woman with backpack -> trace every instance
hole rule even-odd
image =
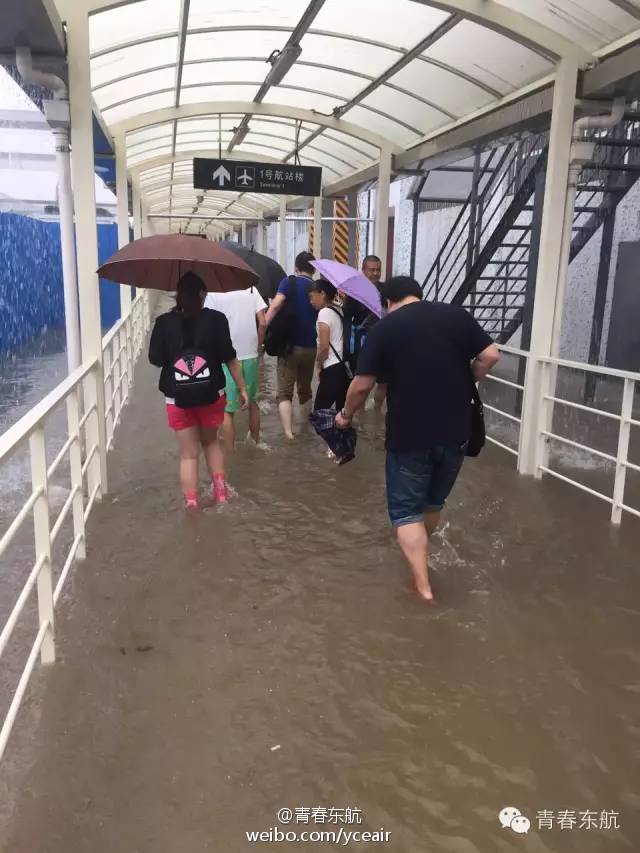
[[[339,411],[343,407],[352,374],[348,365],[343,357],[344,349],[344,320],[342,311],[335,302],[337,294],[336,288],[328,281],[321,279],[315,282],[310,294],[310,300],[314,308],[318,311],[317,326],[318,337],[316,363],[319,374],[319,383],[314,403],[314,410],[334,408]]]
[[[186,510],[199,509],[198,483],[199,457],[201,446],[211,478],[211,497],[214,502],[222,504],[228,501],[223,452],[218,440],[218,429],[223,422],[226,399],[224,392],[225,380],[222,365],[226,364],[239,389],[239,397],[243,410],[248,404],[247,391],[239,362],[232,344],[227,318],[220,312],[203,307],[206,294],[206,286],[200,277],[190,271],[180,278],[177,287],[176,308],[156,318],[149,345],[149,362],[161,369],[159,389],[164,395],[169,426],[176,432],[180,453],[180,480]]]

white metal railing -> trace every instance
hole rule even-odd
[[[493,413],[510,421],[518,424],[518,431],[521,424],[521,417],[512,414],[484,402],[483,405],[485,409]],[[511,381],[490,373],[485,378],[499,384],[513,388],[524,394],[524,385]],[[511,447],[492,436],[487,432],[486,439],[491,443],[503,450],[517,457],[518,455],[518,450]],[[501,352],[529,359],[529,352],[511,347],[505,346],[500,346]]]
[[[148,293],[144,291],[134,300],[130,313],[113,327],[103,339],[103,363],[98,358],[82,365],[0,437],[0,466],[20,448],[28,446],[32,491],[0,538],[0,560],[7,551],[29,516],[33,517],[35,555],[33,566],[10,614],[0,632],[0,658],[4,652],[35,587],[39,627],[0,731],[0,759],[4,751],[38,656],[44,664],[55,661],[55,609],[73,560],[85,558],[85,525],[95,501],[105,492],[100,457],[112,445],[114,431],[129,393],[135,362],[144,342],[150,319]],[[53,460],[48,464],[45,429],[52,415],[62,404],[66,405],[67,422],[66,439]],[[49,484],[66,458],[69,466],[70,490],[55,520],[51,524],[51,508],[48,496]],[[72,535],[55,586],[52,549],[69,517],[72,525]],[[103,383],[105,391],[104,414],[99,386]],[[100,437],[104,435],[107,447],[100,447]],[[103,416],[105,428],[98,422]]]
[[[630,462],[629,451],[632,427],[640,428],[640,419],[635,419],[633,410],[636,388],[640,388],[640,373],[627,371],[552,357],[533,358],[529,352],[501,345],[500,351],[527,359],[527,370],[531,369],[534,360],[541,369],[541,396],[542,418],[537,440],[536,470],[539,475],[546,474],[575,487],[611,505],[611,522],[619,524],[625,512],[640,518],[640,507],[633,507],[625,501],[627,474],[630,469],[640,474],[640,465]],[[621,407],[618,413],[558,396],[557,385],[557,373],[559,368],[601,376],[610,379],[619,380],[623,383]],[[550,442],[554,442],[583,451],[616,467],[613,489],[610,495],[586,485],[551,467],[548,460]],[[614,421],[618,426],[617,450],[615,454],[605,452],[587,443],[552,431],[553,411],[554,405]],[[485,409],[521,427],[522,418],[486,403]],[[489,373],[487,378],[496,383],[514,388],[524,396],[526,383],[520,384]],[[487,433],[487,441],[518,457],[521,448],[515,450]]]

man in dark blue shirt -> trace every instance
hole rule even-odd
[[[342,429],[350,426],[354,413],[363,405],[378,376],[384,376],[387,383],[386,470],[388,511],[402,550],[412,570],[419,595],[428,602],[433,599],[428,573],[428,542],[437,525],[440,513],[460,471],[472,430],[473,382],[483,378],[499,359],[499,352],[492,340],[467,311],[456,305],[423,301],[420,285],[410,277],[400,276],[388,280],[382,290],[390,311],[369,333],[358,361],[357,373],[350,386],[344,407],[335,424]]]
[[[293,350],[286,356],[278,356],[277,385],[277,397],[280,416],[285,436],[290,439],[294,439],[292,405],[294,389],[297,385],[298,398],[301,406],[305,406],[311,401],[312,393],[311,387],[316,355],[316,330],[317,312],[310,303],[309,294],[313,286],[312,277],[315,271],[310,262],[316,259],[308,252],[300,252],[296,258],[295,263],[296,284],[294,301],[295,319],[295,330],[293,342]],[[285,278],[280,284],[276,295],[271,303],[266,316],[267,326],[283,306],[289,294],[289,278]]]

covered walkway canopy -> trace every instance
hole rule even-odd
[[[550,84],[556,63],[565,59],[585,70],[623,43],[639,27],[640,7],[628,0],[457,0],[450,2],[409,0],[252,0],[212,4],[209,0],[141,0],[125,3],[108,0],[56,0],[61,18],[67,21],[70,49],[77,38],[89,37],[92,97],[150,214],[180,216],[211,214],[211,220],[176,218],[159,220],[159,227],[220,233],[225,220],[267,211],[269,197],[193,190],[192,158],[204,154],[292,163],[298,151],[301,164],[322,166],[326,194],[333,194],[355,179],[376,178],[378,166],[391,169],[393,159],[481,113],[496,110]]]

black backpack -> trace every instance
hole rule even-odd
[[[195,320],[191,318],[182,318],[182,344],[179,353],[172,366],[174,375],[174,397],[176,406],[183,408],[190,408],[211,404],[219,398],[219,391],[214,386],[214,379],[212,375],[207,355],[204,350],[195,346],[195,331],[194,326]]]
[[[359,355],[364,345],[367,334],[380,319],[371,311],[361,322],[357,322],[353,317],[349,318],[345,317],[344,324],[344,358],[351,370],[355,375]]]
[[[295,303],[297,292],[297,278],[291,274],[288,278],[288,293],[282,306],[278,312],[268,325],[265,336],[265,350],[268,355],[275,356],[286,356],[293,350],[297,319]]]

